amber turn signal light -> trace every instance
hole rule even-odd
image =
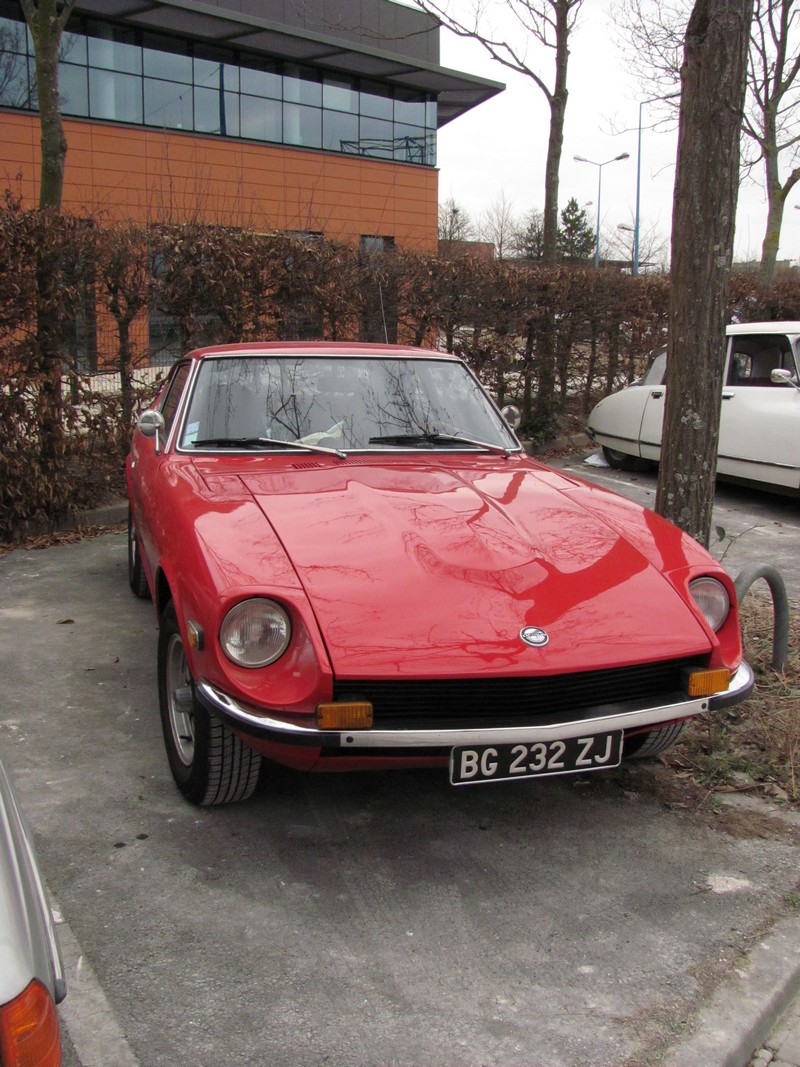
[[[62,1057],[58,1018],[54,1002],[47,989],[37,980],[33,980],[20,995],[0,1009],[0,1063],[5,1067],[26,1067],[34,1064],[38,1067],[61,1067]]]
[[[730,684],[731,672],[726,668],[717,669],[689,671],[687,689],[689,696],[694,698],[707,696],[727,690]]]
[[[319,729],[344,729],[348,730],[369,729],[373,724],[373,708],[370,702],[335,702],[319,704],[316,709],[316,722]]]

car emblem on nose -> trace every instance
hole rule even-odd
[[[544,647],[549,641],[549,636],[546,631],[537,627],[530,626],[523,628],[520,632],[520,637],[524,643],[532,647]]]

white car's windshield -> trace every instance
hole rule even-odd
[[[518,449],[518,442],[466,367],[457,361],[428,358],[386,358],[244,355],[206,358],[201,363],[180,437],[180,448],[204,449],[273,447],[282,443],[337,450],[400,448],[483,447],[503,450]]]

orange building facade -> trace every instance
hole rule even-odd
[[[438,174],[435,164],[436,129],[502,89],[501,85],[442,68],[438,62],[438,26],[422,12],[383,0],[360,0],[351,6],[316,0],[299,6],[283,0],[242,0],[237,7],[158,0],[143,11],[123,0],[105,1],[101,20],[90,0],[79,0],[61,48],[60,85],[67,144],[63,210],[97,219],[204,223],[269,231],[309,233],[352,243],[377,238],[408,250],[435,251],[437,244]],[[7,73],[0,83],[0,181],[31,207],[38,203],[40,154],[32,46],[16,0],[0,0],[0,58]]]
[[[357,243],[361,235],[391,236],[398,245],[412,250],[435,251],[437,227],[437,173],[435,169],[290,148],[211,139],[192,134],[107,126],[86,121],[64,120],[68,148],[62,208],[70,213],[91,215],[99,220],[121,218],[175,223],[196,222],[258,230],[321,233],[327,238]],[[38,203],[41,157],[37,116],[0,113],[0,176],[29,205]]]

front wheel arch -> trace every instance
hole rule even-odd
[[[161,619],[158,646],[158,684],[160,717],[169,766],[178,789],[189,802],[202,806],[223,804],[248,799],[257,787],[262,757],[246,744],[224,723],[205,708],[197,698],[194,682],[186,655],[184,641],[174,603],[171,599],[165,606]]]

